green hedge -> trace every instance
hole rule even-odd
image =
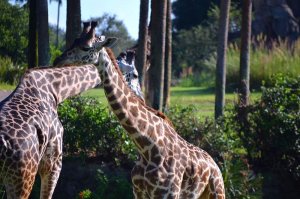
[[[296,78],[279,75],[271,80],[272,86],[265,87],[260,100],[247,107],[248,119],[246,123],[241,123],[238,117],[238,107],[225,111],[225,115],[216,122],[209,118],[203,121],[197,118],[197,108],[193,106],[184,107],[180,106],[171,107],[167,114],[175,126],[178,133],[188,141],[206,150],[215,160],[223,172],[227,198],[285,198],[295,198],[300,192],[298,188],[300,172],[300,150],[299,146],[300,140],[300,89],[300,77]],[[91,155],[95,155],[105,162],[112,162],[116,165],[123,166],[127,163],[128,174],[137,155],[135,147],[115,117],[99,102],[92,98],[77,97],[63,102],[59,109],[59,113],[65,129],[64,140],[64,149],[67,155],[76,155],[80,154],[85,157]],[[90,198],[101,198],[101,194],[108,193],[111,184],[128,191],[124,196],[129,197],[132,192],[129,179],[119,176],[111,176],[104,172],[100,172],[97,178],[101,189],[91,191]],[[83,190],[82,194],[89,194],[89,190]]]
[[[91,156],[95,156],[100,158],[106,162],[114,162],[115,164],[119,164],[123,161],[130,162],[136,159],[137,154],[132,142],[123,128],[120,126],[118,121],[114,115],[100,102],[94,98],[84,97],[76,97],[65,101],[59,106],[58,112],[60,119],[64,127],[64,153],[69,156],[73,156],[82,155],[86,157]]]

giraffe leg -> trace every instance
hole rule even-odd
[[[38,169],[37,163],[32,170],[30,170],[18,169],[17,171],[13,171],[14,173],[14,177],[13,177],[8,180],[4,180],[7,182],[4,182],[5,184],[7,199],[28,199],[30,195],[34,183],[36,172],[37,174],[37,167]]]
[[[41,180],[41,185],[40,198],[43,199],[51,199],[56,185],[60,174],[62,163],[62,156],[60,156],[53,164],[51,169],[47,171],[43,170],[45,168],[41,168],[39,174],[40,172]]]
[[[62,142],[63,128],[57,117],[53,122],[53,123],[50,135],[54,135],[50,139],[47,146],[44,154],[39,166],[39,172],[41,179],[41,185],[40,198],[43,199],[51,199],[56,185],[59,177],[62,166]]]

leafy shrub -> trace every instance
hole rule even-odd
[[[246,151],[238,135],[237,127],[237,123],[232,112],[228,111],[226,115],[215,123],[213,120],[208,118],[204,121],[200,120],[196,116],[198,111],[195,106],[189,106],[185,107],[179,106],[174,106],[169,110],[168,115],[173,123],[178,133],[189,142],[207,151],[212,156],[219,166],[223,174],[226,191],[226,198],[244,198],[259,197],[261,194],[261,177],[254,174],[247,160]]]
[[[82,199],[91,199],[92,195],[92,193],[89,189],[85,189],[87,190],[84,190],[79,193],[79,197],[77,198]]]
[[[24,67],[18,65],[14,65],[10,58],[6,57],[0,57],[0,82],[1,82],[9,84],[17,84],[22,74],[24,73],[25,69]]]
[[[120,173],[117,175],[109,175],[108,173],[101,171],[103,170],[98,170],[97,177],[97,178],[99,185],[94,194],[93,192],[94,199],[104,198],[107,199],[111,199],[120,198],[129,199],[133,198],[132,187],[130,179],[128,179],[124,173]]]
[[[136,158],[136,153],[135,148],[124,129],[120,126],[118,120],[111,114],[107,108],[94,98],[82,97],[76,97],[69,100],[66,100],[60,105],[58,110],[60,119],[64,127],[64,150],[67,155],[76,155],[81,154],[85,156],[92,156],[101,157],[102,161],[118,163],[121,161],[129,162]]]
[[[54,60],[59,56],[62,54],[61,50],[57,48],[53,45],[50,45],[50,53],[51,57],[50,60],[50,64],[53,64]]]
[[[244,128],[245,130],[241,133],[241,137],[244,141],[244,145],[247,149],[250,160],[253,165],[256,172],[260,172],[264,177],[264,195],[268,198],[295,198],[299,195],[300,173],[300,106],[300,76],[295,78],[281,75],[278,75],[272,78],[270,82],[273,86],[263,88],[262,99],[249,108],[249,121]]]
[[[28,34],[29,10],[27,6],[22,6],[19,4],[12,4],[6,0],[0,0],[0,36],[1,34],[0,41],[0,55],[10,57],[14,63],[22,64],[26,63],[26,58],[28,43]]]
[[[120,198],[129,199],[133,198],[133,195],[131,182],[130,178],[127,177],[128,173],[125,173],[120,170],[116,173],[116,171],[112,172],[106,171],[99,169],[98,169],[95,177],[96,179],[96,189],[92,191],[90,189],[86,189],[82,191],[80,191],[77,198],[80,199],[111,199]]]

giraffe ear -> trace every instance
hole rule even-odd
[[[83,27],[84,25],[82,32],[80,36],[80,38],[84,38],[87,34],[89,31],[91,26],[91,22],[83,22]]]

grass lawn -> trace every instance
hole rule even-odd
[[[201,87],[171,87],[171,98],[170,100],[171,106],[176,105],[186,106],[189,105],[194,105],[199,111],[199,116],[204,117],[213,116],[214,112],[214,105],[215,97],[213,88]],[[99,88],[97,89],[92,89],[87,91],[82,94],[85,96],[89,96],[97,98],[106,105],[107,101],[105,97],[103,89]],[[227,93],[226,96],[226,106],[231,106],[237,101],[237,97],[236,93]],[[261,93],[257,92],[255,93],[251,93],[250,97],[251,101],[257,100],[260,97]]]
[[[2,83],[0,83],[0,91],[3,90],[7,91],[6,90],[8,91],[11,90],[14,90],[16,86],[8,84]]]
[[[214,91],[212,88],[202,87],[172,87],[171,90],[171,101],[170,99],[171,106],[176,105],[186,106],[189,105],[194,105],[199,111],[199,116],[202,117],[213,116],[214,112],[214,102],[215,100]],[[107,100],[105,96],[102,88],[97,88],[86,91],[81,95],[88,96],[97,98],[105,105],[107,105]],[[237,97],[236,93],[226,93],[226,106],[231,106],[237,101]],[[0,84],[0,90],[12,90],[16,87],[10,85],[4,84]],[[255,93],[251,93],[250,100],[253,101],[260,97],[261,93],[257,92]]]

